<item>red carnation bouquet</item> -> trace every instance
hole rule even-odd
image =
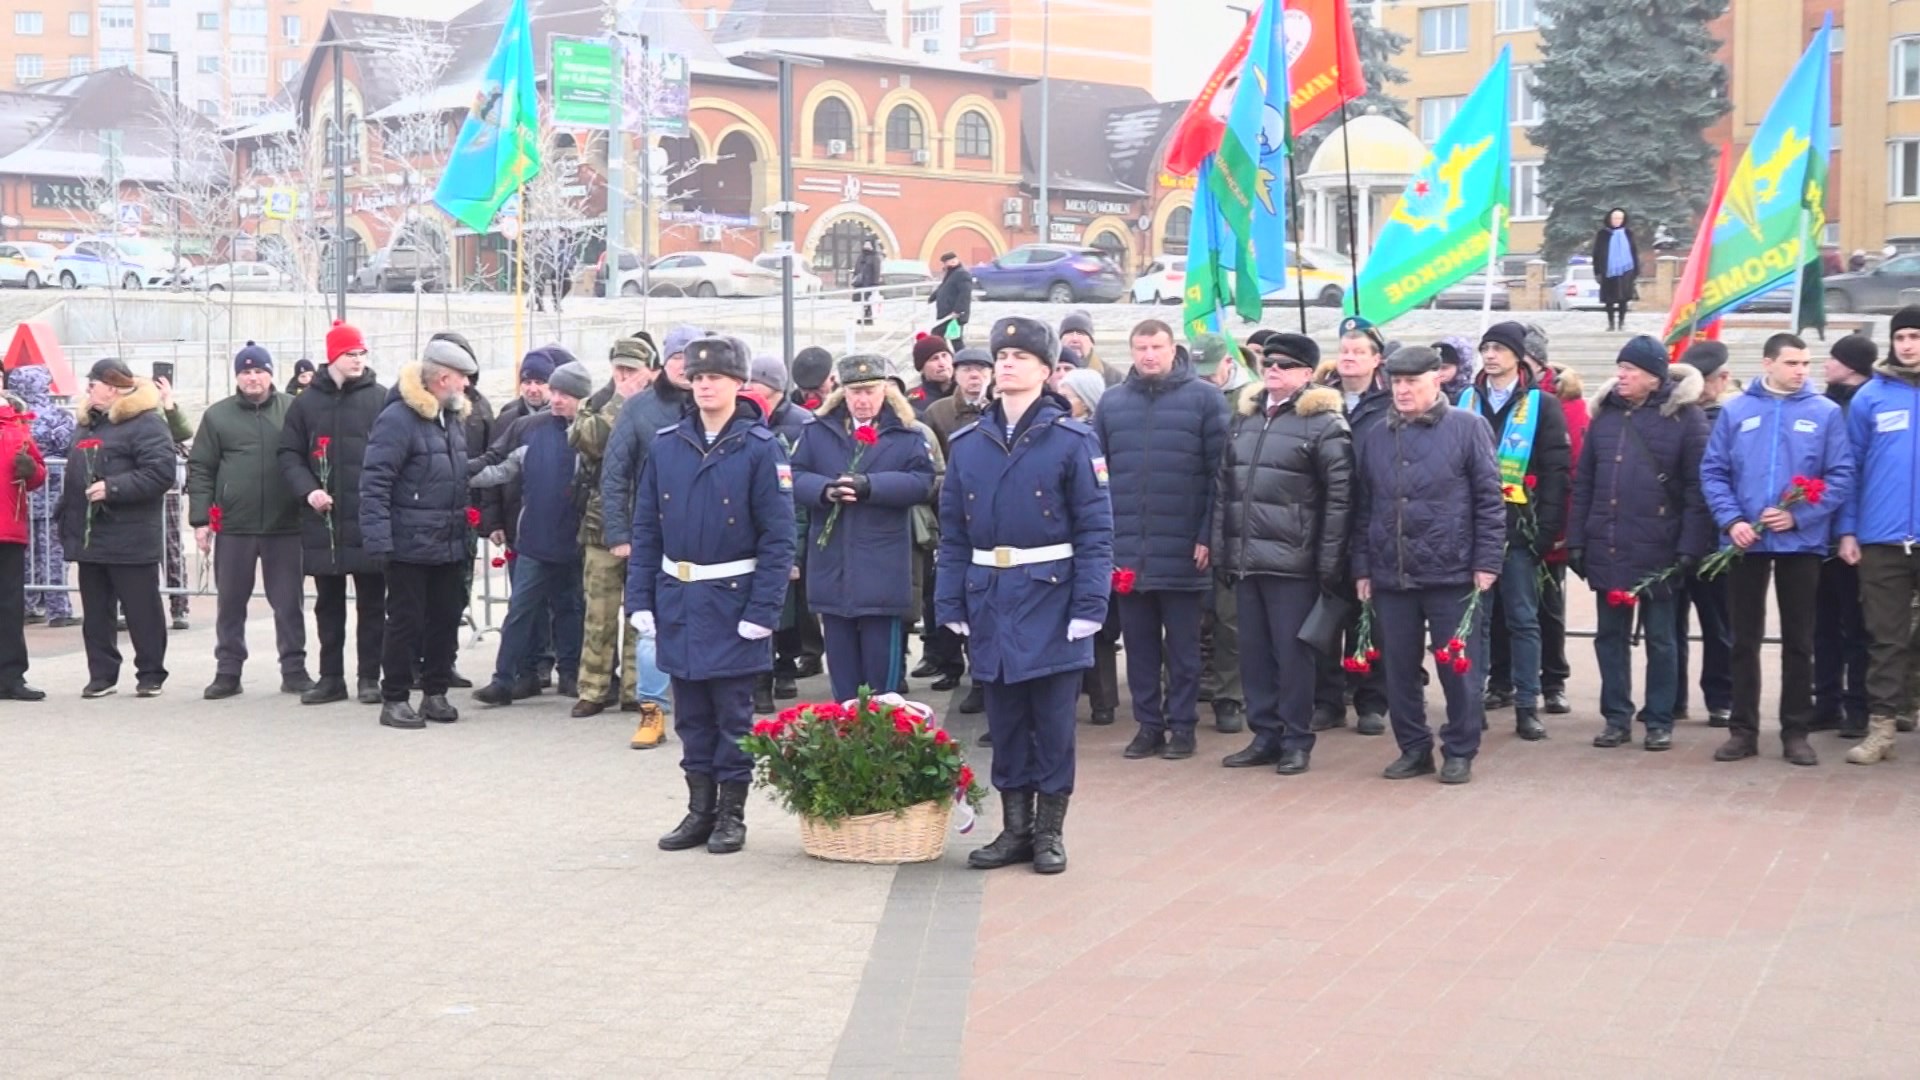
[[[1356,632],[1356,643],[1354,651],[1343,659],[1342,666],[1345,671],[1356,674],[1369,674],[1373,664],[1380,660],[1380,652],[1372,643],[1373,613],[1370,603],[1362,606]]]
[[[93,483],[103,479],[98,472],[98,454],[103,445],[99,438],[88,438],[74,444],[74,449],[80,452],[85,462],[86,487],[91,487]],[[90,546],[91,530],[99,503],[88,499],[83,534],[83,547]]]
[[[878,444],[878,431],[873,425],[861,425],[856,427],[853,433],[855,448],[848,465],[846,475],[851,475],[857,471],[867,450]],[[844,503],[835,501],[828,514],[816,545],[822,549],[826,547]]]
[[[1134,591],[1137,579],[1137,572],[1130,568],[1116,567],[1112,572],[1111,588],[1114,593],[1120,595],[1127,595]]]
[[[1826,482],[1818,477],[1794,476],[1770,509],[1785,510],[1790,507],[1801,504],[1817,506],[1822,502],[1827,488]],[[1743,556],[1744,550],[1733,544],[1728,544],[1703,560],[1697,572],[1701,580],[1711,580],[1727,571],[1734,562]]]
[[[330,451],[330,436],[317,436],[314,442],[314,447],[311,453],[314,464],[314,471],[321,489],[331,497],[332,465]],[[328,533],[330,555],[337,554],[337,537],[331,508],[323,512],[323,519]]]

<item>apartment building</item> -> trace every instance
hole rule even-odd
[[[1155,0],[874,0],[886,18],[893,41],[908,48],[1018,75],[1039,76],[1044,70],[1053,77],[1150,89],[1153,85]]]

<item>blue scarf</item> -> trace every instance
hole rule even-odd
[[[1607,277],[1622,277],[1638,269],[1630,245],[1626,228],[1622,227],[1611,229],[1611,235],[1606,273]]]

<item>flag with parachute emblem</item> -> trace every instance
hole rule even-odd
[[[1281,0],[1264,0],[1239,78],[1209,178],[1212,193],[1234,242],[1222,256],[1234,279],[1234,309],[1248,321],[1257,321],[1261,314],[1261,294],[1286,284],[1285,194],[1281,188],[1290,140],[1288,126],[1289,96]]]
[[[1223,222],[1211,190],[1210,173],[1215,164],[1209,155],[1201,163],[1190,220],[1186,274],[1183,289],[1183,323],[1190,337],[1204,332],[1220,330],[1220,311],[1229,305],[1233,284],[1221,260]]]
[[[1817,239],[1825,223],[1824,204],[1830,142],[1831,17],[1815,35],[1773,102],[1733,172],[1714,226],[1711,256],[1702,285],[1697,321],[1703,325],[1778,285],[1819,257]]]
[[[526,0],[514,0],[474,101],[460,131],[433,196],[433,202],[452,217],[477,233],[487,233],[504,203],[540,170],[535,69]]]
[[[1496,61],[1435,142],[1431,155],[1407,186],[1377,238],[1357,292],[1348,293],[1344,306],[1349,315],[1363,310],[1378,325],[1420,305],[1451,284],[1487,268],[1496,242],[1504,249],[1505,232],[1497,227],[1509,201],[1511,144],[1509,122],[1510,46],[1503,47]]]

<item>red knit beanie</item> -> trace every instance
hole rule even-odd
[[[346,352],[366,349],[364,338],[358,329],[342,320],[335,320],[325,337],[326,356],[330,363]]]

